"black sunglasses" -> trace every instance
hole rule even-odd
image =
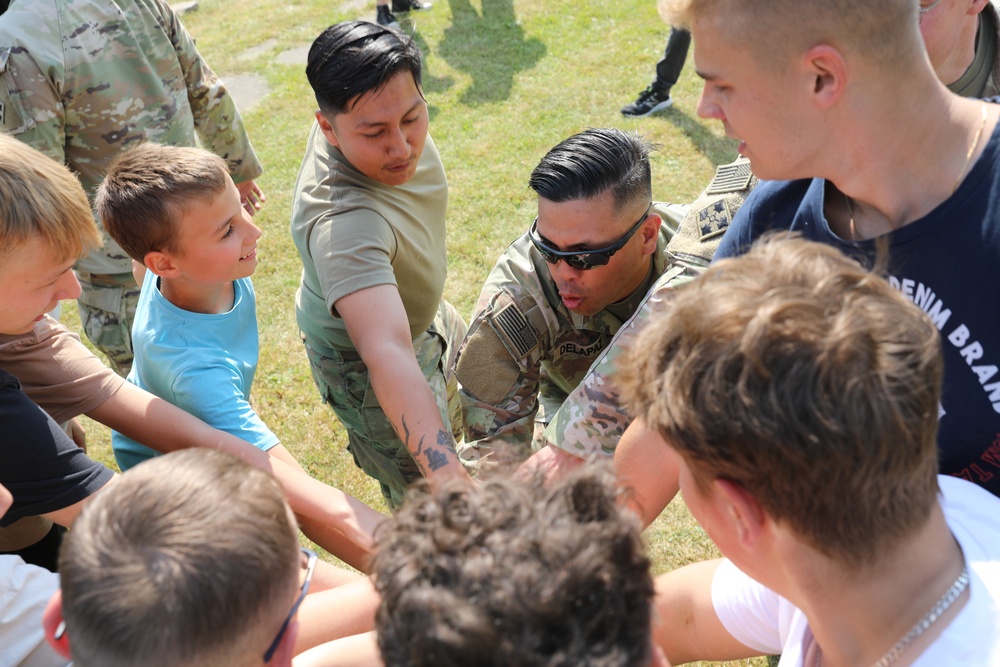
[[[587,250],[571,251],[561,251],[551,245],[537,233],[537,216],[529,230],[529,237],[532,243],[544,260],[553,265],[562,259],[569,266],[578,270],[587,270],[608,264],[610,258],[628,242],[648,216],[652,206],[652,201],[644,213],[628,232],[611,245],[604,248]]]

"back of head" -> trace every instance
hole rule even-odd
[[[581,199],[588,199],[611,192],[616,209],[635,200],[651,199],[651,176],[649,154],[653,147],[647,140],[635,133],[628,133],[614,128],[591,128],[561,141],[543,157],[530,176],[529,185],[541,198],[558,203]]]
[[[308,56],[306,73],[321,111],[328,116],[350,111],[357,99],[366,93],[381,90],[396,74],[409,71],[418,89],[421,84],[421,54],[419,48],[412,39],[397,29],[359,20],[336,23],[324,30],[311,46]]]
[[[177,252],[175,222],[186,207],[203,204],[224,192],[230,181],[225,160],[202,148],[167,146],[146,142],[126,151],[113,160],[95,198],[95,208],[108,234],[135,260],[142,263],[147,253],[154,251]]]
[[[206,449],[188,449],[152,459],[128,472],[91,500],[64,541],[60,558],[63,611],[74,664],[83,667],[203,667],[259,665],[297,594],[300,557],[294,520],[278,485],[269,475],[230,456]]]
[[[652,582],[636,522],[617,508],[609,474],[599,470],[572,477],[552,490],[508,479],[491,479],[475,486],[453,483],[431,493],[426,485],[409,492],[406,503],[378,537],[374,567],[376,586],[383,600],[375,618],[379,645],[386,667],[510,667],[639,666],[649,664]]]
[[[734,481],[750,492],[772,518],[787,523],[807,544],[849,566],[866,566],[926,521],[937,492],[936,432],[942,369],[938,332],[933,322],[890,285],[832,247],[793,238],[771,237],[757,243],[746,256],[716,262],[702,277],[678,291],[663,313],[636,341],[619,384],[632,410],[683,456],[702,490],[717,478]]]
[[[721,28],[732,43],[744,45],[756,56],[757,64],[779,68],[786,66],[784,56],[803,52],[819,44],[828,44],[844,52],[859,55],[873,65],[873,71],[897,72],[909,68],[917,58],[923,57],[923,45],[918,28],[918,3],[914,0],[792,0],[659,0],[660,11],[666,21],[672,25],[690,27],[695,21],[708,17],[714,19],[714,27]]]
[[[85,193],[79,181],[70,170],[31,147],[6,134],[0,133],[0,259],[34,237],[41,237],[55,259],[61,262],[80,258],[92,249],[100,246],[102,242]]]

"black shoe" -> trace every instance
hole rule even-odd
[[[637,117],[643,117],[655,112],[665,109],[671,106],[673,102],[668,91],[660,91],[655,89],[652,85],[640,93],[636,100],[621,109],[621,113],[626,116]]]
[[[376,22],[380,25],[397,29],[401,28],[394,16],[390,11],[388,5],[377,5],[377,9]]]
[[[402,13],[408,12],[412,10],[417,10],[428,9],[432,6],[430,2],[423,2],[420,0],[392,0],[392,11]]]

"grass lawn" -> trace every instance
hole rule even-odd
[[[431,114],[430,131],[442,156],[450,181],[448,298],[468,319],[485,276],[506,245],[526,229],[535,213],[535,196],[527,186],[528,175],[541,156],[558,141],[585,128],[607,126],[640,130],[662,147],[653,163],[654,198],[689,203],[710,179],[717,164],[731,160],[736,150],[716,122],[702,121],[695,113],[701,85],[689,67],[673,91],[675,106],[663,113],[643,119],[625,119],[618,111],[650,82],[669,33],[650,0],[599,2],[553,0],[438,0],[431,11],[414,13],[404,26],[413,29],[425,57],[424,87]],[[256,409],[310,473],[386,511],[376,485],[356,468],[344,449],[347,437],[331,411],[322,404],[312,382],[294,318],[294,293],[299,281],[300,263],[288,231],[291,192],[315,105],[301,64],[286,64],[282,53],[308,45],[325,26],[348,18],[374,19],[374,2],[306,0],[199,0],[200,8],[182,18],[208,61],[222,77],[255,74],[266,80],[269,90],[244,116],[252,140],[267,170],[259,182],[269,198],[256,220],[264,230],[255,277],[262,354],[253,393]],[[678,499],[646,534],[657,573],[717,554],[712,545]],[[91,422],[86,424],[93,454],[113,467],[107,430]],[[76,328],[75,304],[65,304],[62,320]],[[755,661],[728,664],[766,664]]]

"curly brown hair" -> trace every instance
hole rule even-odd
[[[426,484],[409,491],[405,505],[378,536],[374,567],[376,587],[383,600],[375,618],[379,645],[386,667],[510,666],[529,667],[620,667],[649,664],[653,582],[635,519],[618,508],[610,472],[599,468],[573,476],[548,491],[542,485],[496,478],[473,486],[456,482],[431,493]]]

